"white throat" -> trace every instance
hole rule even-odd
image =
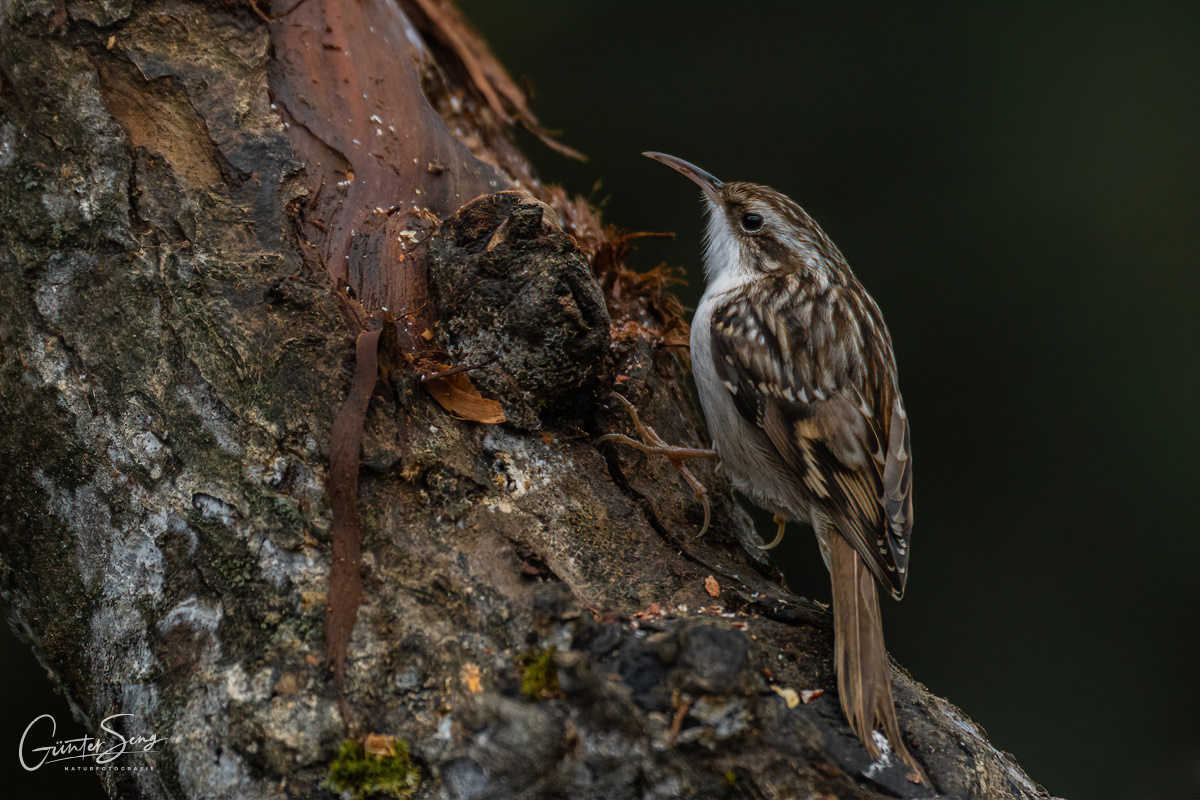
[[[721,208],[705,197],[708,221],[705,236],[704,272],[706,279],[705,296],[714,296],[722,294],[741,285],[753,277],[741,244],[736,234],[731,230],[727,219]]]

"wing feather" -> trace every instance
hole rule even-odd
[[[761,430],[794,477],[801,513],[824,512],[854,547],[879,581],[896,597],[902,595],[907,576],[908,545],[912,522],[910,434],[900,395],[895,387],[892,350],[879,312],[869,299],[856,309],[840,307],[836,288],[816,301],[786,285],[779,291],[762,294],[734,291],[715,306],[711,319],[712,358],[718,376],[742,418]],[[866,325],[853,309],[873,316]],[[813,303],[817,301],[821,311],[814,314]],[[819,305],[833,303],[832,312]]]

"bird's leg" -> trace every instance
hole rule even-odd
[[[685,459],[714,459],[719,456],[715,450],[696,448],[677,447],[669,445],[649,426],[642,422],[634,406],[623,396],[615,394],[630,415],[637,434],[641,437],[641,441],[621,434],[609,434],[602,436],[597,440],[597,444],[610,441],[633,447],[648,454],[664,456],[680,473],[692,490],[694,498],[702,503],[704,511],[704,522],[698,536],[705,533],[710,521],[710,503],[706,489],[684,464]]]
[[[778,527],[776,536],[773,541],[766,545],[758,545],[759,549],[765,551],[773,549],[780,544],[784,536],[787,519],[777,511],[772,518]]]

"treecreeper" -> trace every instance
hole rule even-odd
[[[747,182],[724,182],[680,158],[649,151],[646,155],[677,171],[701,186],[708,216],[704,262],[706,285],[691,328],[691,358],[695,381],[713,445],[713,451],[669,447],[634,419],[644,441],[608,436],[671,459],[678,467],[685,458],[714,457],[737,489],[774,514],[779,531],[766,550],[780,543],[788,520],[812,525],[832,581],[835,669],[841,706],[853,730],[874,760],[887,745],[911,771],[910,780],[929,783],[903,741],[893,701],[876,583],[898,601],[906,588],[912,522],[912,466],[909,425],[901,397],[890,336],[877,305],[856,278],[842,254],[812,218],[790,198],[766,186]],[[692,477],[685,473],[700,499],[708,502]]]

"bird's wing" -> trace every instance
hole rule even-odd
[[[781,293],[752,294],[742,291],[717,302],[711,318],[712,356],[718,377],[743,418],[763,432],[796,479],[801,496],[831,519],[861,556],[879,581],[897,598],[903,593],[907,575],[908,548],[912,522],[909,425],[894,381],[890,343],[875,306],[851,308],[824,297],[824,303]],[[875,315],[864,323],[853,311]]]

